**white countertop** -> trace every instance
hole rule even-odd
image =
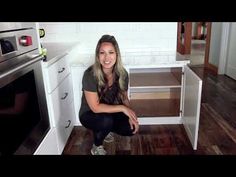
[[[121,55],[124,66],[130,68],[134,67],[137,68],[150,68],[166,66],[166,65],[171,66],[171,65],[176,66],[181,66],[190,63],[190,60],[185,58],[184,56],[179,54],[175,52],[165,51],[146,51],[134,50],[130,50],[128,51],[124,51]],[[47,62],[43,62],[45,66],[49,66],[56,61],[65,55],[69,53],[70,54],[69,61],[70,59],[69,64],[73,67],[87,67],[93,64],[94,62],[95,54],[89,53],[85,51],[89,51],[77,42],[78,43],[42,43],[43,47],[47,49]]]
[[[49,66],[56,61],[62,57],[67,54],[75,47],[80,43],[60,43],[50,42],[48,43],[42,43],[43,48],[46,48],[47,50],[47,58],[45,63],[44,61],[44,65],[46,66]]]

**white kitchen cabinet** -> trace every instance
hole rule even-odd
[[[200,106],[201,101],[202,81],[187,65],[177,66],[179,65],[174,65],[170,66],[166,65],[161,67],[128,67],[126,68],[129,73],[130,78],[128,94],[130,99],[131,106],[137,114],[140,124],[144,125],[157,124],[183,124],[185,128],[190,141],[192,143],[193,149],[197,149],[198,130],[199,126]]]
[[[67,141],[74,126],[75,122],[75,114],[73,94],[72,80],[69,67],[68,60],[68,55],[64,54],[59,57],[55,58],[55,61],[50,61],[50,63],[43,63],[43,74],[45,82],[45,86],[47,91],[47,101],[49,113],[51,129],[53,129],[53,135],[49,136],[46,136],[44,142],[39,146],[39,150],[40,154],[60,154],[62,153]],[[50,146],[51,149],[57,149],[57,151],[53,151],[48,148]],[[52,136],[55,138],[53,140]]]

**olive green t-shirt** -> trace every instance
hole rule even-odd
[[[79,113],[79,115],[80,117],[83,113],[91,110],[87,102],[85,97],[84,90],[92,92],[98,92],[98,83],[96,79],[93,74],[92,66],[91,66],[86,70],[85,71],[82,80],[82,90],[83,92],[82,96],[81,105]],[[128,86],[129,80],[127,71],[126,70],[125,84],[125,88],[126,92],[128,90]]]

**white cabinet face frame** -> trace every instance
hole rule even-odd
[[[168,116],[148,117],[138,117],[140,125],[141,124],[142,125],[169,124],[181,124],[182,122],[181,120],[182,114],[181,112],[182,108],[183,84],[184,84],[183,79],[183,74],[182,74],[184,69],[182,65],[181,65],[175,64],[177,65],[167,65],[157,66],[149,67],[151,66],[143,67],[142,66],[136,67],[137,66],[133,67],[132,66],[126,67],[128,66],[125,67],[129,75],[130,76],[131,73],[139,72],[144,73],[155,72],[159,72],[171,70],[171,69],[176,68],[179,70],[179,74],[181,74],[181,76],[179,77],[181,84],[166,86],[152,86],[149,88],[147,90],[151,88],[160,90],[165,89],[179,89],[180,91],[179,107],[179,111],[178,115],[174,116]],[[129,82],[128,95],[129,99],[131,99],[131,90],[136,90],[131,87],[130,83],[131,78],[129,77]],[[142,88],[145,90],[145,87]]]

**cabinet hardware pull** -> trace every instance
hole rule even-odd
[[[71,120],[68,120],[68,125],[64,127],[66,128],[70,128],[69,127],[71,123]]]
[[[68,95],[68,93],[67,92],[63,93],[66,95],[63,97],[61,97],[61,100],[64,100]]]
[[[58,73],[62,73],[65,69],[64,67],[59,71],[58,72]]]

